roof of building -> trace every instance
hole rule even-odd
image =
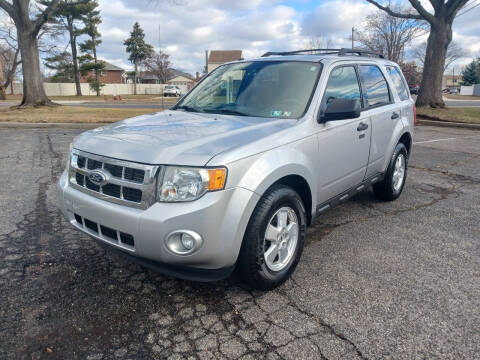
[[[208,62],[211,63],[224,63],[232,61],[238,60],[243,57],[242,56],[242,50],[211,50],[209,56]]]
[[[182,76],[192,80],[194,80],[194,77],[191,75],[185,72],[175,69],[171,69],[171,77],[170,75],[169,79],[172,79],[179,76]]]
[[[181,76],[185,77],[189,79],[194,80],[193,76],[185,72],[175,69],[171,68],[173,69],[170,69],[170,73],[169,80],[170,80],[176,77]],[[158,80],[159,76],[147,71],[144,71],[139,74],[138,78],[140,78],[144,80]]]
[[[105,65],[105,70],[108,71],[123,71],[125,70],[121,68],[106,61],[104,61]]]

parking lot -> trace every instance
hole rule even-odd
[[[309,230],[302,259],[292,279],[275,291],[267,292],[252,291],[235,279],[212,283],[196,283],[169,278],[133,264],[105,250],[88,237],[76,231],[64,221],[56,207],[55,183],[67,162],[68,145],[82,129],[42,128],[0,128],[0,358],[110,359],[115,358],[230,359],[384,359],[477,359],[480,347],[480,131],[422,126],[417,128],[406,188],[401,198],[394,203],[379,203],[371,192],[366,192],[317,219]]]

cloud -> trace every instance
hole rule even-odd
[[[360,26],[367,16],[374,11],[373,7],[363,2],[348,0],[335,0],[324,2],[310,13],[306,14],[302,22],[302,34],[307,36],[328,37],[348,37],[351,32],[351,27]]]
[[[351,26],[359,27],[368,15],[377,9],[366,1],[350,0],[173,0],[99,0],[103,23],[99,26],[103,42],[99,48],[99,55],[104,59],[128,70],[132,69],[123,42],[128,36],[135,22],[139,22],[146,35],[146,41],[158,48],[166,49],[170,53],[173,66],[179,69],[193,74],[197,71],[201,71],[205,62],[205,49],[241,49],[245,58],[256,57],[267,51],[302,49],[313,36],[320,36],[328,39],[332,47],[350,47]],[[460,17],[454,22],[454,40],[470,52],[471,56],[480,55],[480,22],[476,21],[480,11],[480,7]],[[65,37],[65,45],[69,41]],[[409,1],[403,0],[405,5]]]

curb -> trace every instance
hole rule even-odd
[[[442,127],[466,128],[471,129],[480,130],[480,124],[463,123],[455,122],[443,121],[439,121],[423,119],[417,119],[417,123],[421,125],[435,126]]]
[[[60,128],[82,129],[91,129],[110,124],[111,123],[33,123],[11,122],[0,122],[0,128],[55,128],[62,127]]]

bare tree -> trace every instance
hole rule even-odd
[[[0,81],[0,100],[6,100],[6,90],[12,84],[16,74],[18,66],[21,62],[19,59],[19,49],[13,50],[7,47],[0,45],[0,67],[2,70],[3,81]]]
[[[330,38],[318,36],[312,36],[306,43],[306,49],[318,49],[325,48],[327,49],[332,48],[332,39]]]
[[[459,44],[455,42],[451,42],[448,47],[446,54],[445,60],[444,71],[448,69],[451,64],[457,60],[462,58],[466,56],[466,54],[464,50]],[[424,68],[425,57],[426,58],[427,43],[424,42],[412,50],[413,55],[416,61]]]
[[[433,13],[428,11],[419,0],[409,0],[410,3],[414,10],[409,12],[398,12],[394,10],[388,5],[383,5],[377,1],[373,0],[366,0],[393,17],[408,19],[423,20],[428,22],[430,26],[430,33],[428,39],[422,80],[418,96],[416,102],[417,106],[445,107],[442,97],[442,79],[445,66],[447,48],[452,40],[452,24],[460,9],[467,4],[468,0],[428,0],[433,8]]]
[[[153,52],[148,58],[143,61],[143,67],[149,72],[158,77],[161,83],[166,84],[168,80],[172,74],[170,55],[160,50],[157,52]]]
[[[14,22],[16,28],[19,47],[22,60],[23,86],[23,97],[20,106],[36,106],[49,105],[53,104],[48,98],[43,87],[43,78],[40,67],[38,40],[42,29],[45,24],[52,16],[56,10],[61,0],[52,0],[49,5],[34,10],[33,12],[30,0],[0,0],[0,8],[4,10]]]
[[[369,50],[383,54],[387,58],[393,61],[398,62],[403,61],[406,47],[417,37],[425,34],[427,26],[426,22],[415,19],[401,18],[392,16],[384,11],[379,10],[368,16],[365,23],[361,29],[357,31],[357,39],[363,46]],[[405,11],[400,6],[396,6],[392,9],[397,12]]]
[[[6,90],[12,83],[17,72],[18,66],[22,63],[19,55],[20,51],[17,41],[15,27],[10,21],[6,20],[0,24],[0,62],[2,69],[3,80],[0,83],[0,100],[6,100]]]
[[[418,68],[417,64],[416,63],[412,61],[413,62],[400,62],[399,64],[402,70],[404,76],[410,88],[411,87],[418,86],[421,80],[421,72]]]

